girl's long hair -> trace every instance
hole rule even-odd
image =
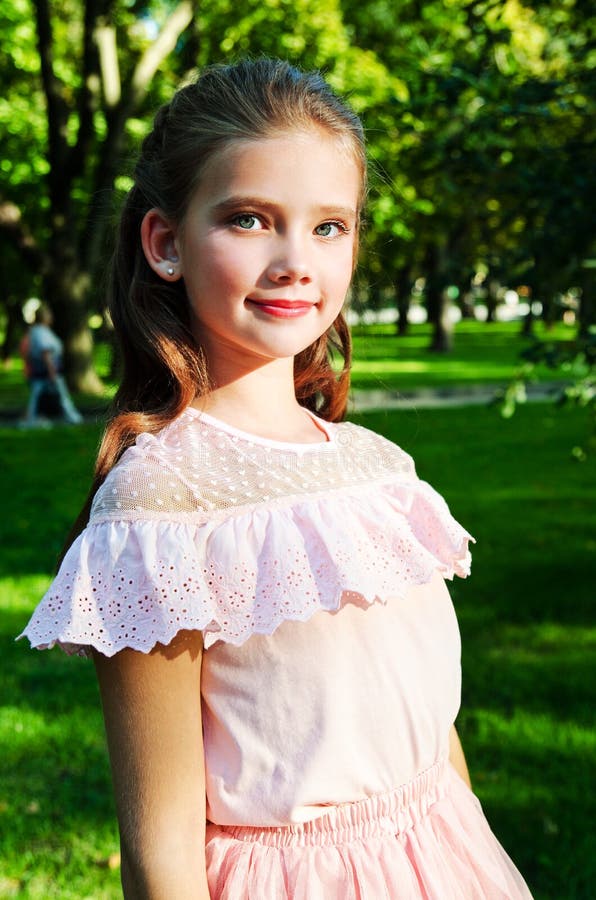
[[[93,497],[109,471],[141,432],[156,433],[179,415],[197,398],[209,392],[209,376],[203,351],[192,331],[189,305],[183,281],[166,282],[153,271],[146,260],[141,243],[141,224],[148,209],[159,208],[171,222],[182,223],[191,197],[207,162],[231,142],[263,138],[279,133],[318,127],[336,137],[353,157],[362,172],[360,208],[366,192],[366,160],[363,130],[358,117],[336,96],[318,72],[304,73],[284,61],[261,59],[210,67],[195,81],[178,90],[170,103],[158,110],[152,131],[144,140],[134,174],[134,183],[122,210],[111,271],[108,306],[121,351],[122,377],[100,447],[90,493],[69,537],[67,548],[87,523]],[[294,376],[296,395],[300,404],[331,422],[343,419],[347,404],[351,350],[349,330],[341,313],[328,331],[295,357]],[[344,360],[338,375],[332,364],[333,353]]]

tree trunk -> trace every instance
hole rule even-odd
[[[534,331],[534,319],[531,301],[530,303],[528,312],[522,321],[522,326],[521,333],[523,337],[528,338],[533,337]]]
[[[127,121],[139,108],[161,63],[175,48],[181,33],[192,23],[194,10],[191,0],[181,0],[170,12],[159,32],[138,57],[122,94],[112,0],[85,0],[81,89],[75,97],[59,76],[55,65],[52,15],[49,0],[33,0],[43,85],[47,105],[50,218],[49,262],[44,273],[44,298],[54,311],[56,331],[65,342],[65,369],[70,386],[75,390],[96,393],[103,389],[94,368],[92,335],[88,325],[89,296],[101,271],[104,243],[117,167],[123,151]],[[72,188],[87,168],[90,158],[94,160],[95,177],[90,208],[84,223]],[[107,135],[102,142],[94,127],[94,116],[100,104],[100,82],[104,100],[104,116],[107,122]],[[79,122],[76,144],[71,145],[67,138],[67,123],[76,109]]]
[[[534,298],[534,290],[533,286],[530,286],[527,298],[528,306],[528,311],[522,321],[521,335],[525,338],[532,338],[534,335],[534,316],[532,307]]]
[[[19,334],[22,329],[23,321],[21,310],[21,305],[18,299],[13,296],[6,297],[3,304],[6,314],[6,325],[4,337],[0,351],[0,358],[3,363],[7,364],[10,357],[14,355],[17,349],[19,340]]]
[[[405,265],[399,270],[396,283],[397,293],[397,307],[398,311],[397,330],[398,336],[404,336],[408,333],[409,327],[408,317],[411,299],[411,265]]]
[[[447,295],[442,263],[443,251],[437,245],[433,244],[428,247],[426,258],[426,297],[428,320],[434,326],[429,351],[442,353],[449,352],[452,348],[452,337],[453,327],[449,317],[450,302]]]
[[[453,327],[449,316],[450,302],[444,289],[439,286],[432,288],[432,299],[429,291],[428,303],[435,308],[433,323],[433,333],[429,349],[433,352],[447,353],[451,351],[453,346]]]
[[[596,270],[589,268],[583,268],[581,281],[580,285],[581,289],[581,294],[578,315],[578,338],[582,339],[589,338],[590,330],[596,319],[596,308],[594,302],[594,293],[596,289]]]
[[[52,265],[44,280],[44,299],[50,306],[54,314],[54,328],[64,342],[65,348],[64,364],[69,385],[73,391],[95,394],[102,394],[103,386],[95,370],[93,354],[93,337],[88,325],[88,313],[87,300],[92,279],[90,274],[82,265],[78,255],[75,233],[71,239],[66,229],[56,229],[51,239]]]
[[[459,305],[461,313],[463,319],[473,320],[475,318],[474,305],[474,297],[472,291],[468,288],[461,288],[460,293]]]
[[[487,314],[486,323],[494,323],[496,319],[496,311],[498,304],[498,294],[500,287],[498,280],[490,278],[487,287],[486,303],[487,307]]]
[[[556,312],[555,296],[549,292],[548,294],[544,293],[544,298],[542,302],[542,316],[541,316],[547,331],[551,331],[554,324]]]

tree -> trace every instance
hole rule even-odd
[[[386,176],[380,194],[373,199],[371,240],[384,265],[388,282],[397,283],[405,268],[428,279],[429,312],[435,326],[432,346],[440,350],[449,342],[444,326],[445,284],[460,282],[461,274],[481,265],[496,276],[534,278],[537,292],[544,296],[564,278],[576,278],[581,260],[593,254],[594,209],[585,199],[594,188],[594,168],[588,164],[594,144],[594,20],[587,17],[587,3],[526,5],[516,0],[453,0],[421,4],[411,0],[396,5],[387,0],[359,4],[343,0],[344,16],[362,45],[374,51],[382,62],[406,82],[408,99],[393,102],[391,139],[375,138],[372,152]]]
[[[0,232],[3,241],[11,244],[54,309],[57,328],[65,338],[67,370],[75,388],[92,391],[100,387],[92,362],[92,341],[88,326],[89,299],[103,267],[106,231],[111,226],[112,192],[129,132],[138,126],[135,118],[142,110],[156,72],[192,21],[194,11],[189,0],[183,0],[170,10],[163,2],[150,10],[110,0],[88,0],[82,5],[70,0],[51,9],[48,0],[34,0],[30,11],[25,0],[3,4],[0,10],[12,65],[6,77],[10,106],[2,112],[15,124],[3,151],[2,168],[11,158],[25,162],[15,164],[0,203]],[[149,33],[153,25],[160,25],[155,40]],[[32,141],[27,153],[23,147],[28,135]],[[14,123],[16,111],[23,116],[20,122]]]
[[[492,282],[530,285],[547,307],[555,292],[571,284],[583,289],[582,326],[586,331],[593,316],[593,274],[585,263],[594,257],[594,208],[585,199],[596,188],[592,154],[595,136],[594,21],[588,18],[587,0],[527,6],[520,0],[402,0],[244,0],[234,5],[227,0],[137,0],[63,0],[51,8],[49,0],[0,0],[0,20],[8,62],[2,73],[0,168],[7,176],[0,200],[0,244],[21,261],[21,286],[26,279],[54,305],[59,329],[66,335],[69,369],[77,387],[95,386],[87,317],[98,298],[121,188],[128,187],[125,159],[149,128],[149,113],[192,71],[209,63],[250,54],[282,55],[307,68],[318,66],[364,118],[372,163],[371,192],[359,276],[359,295],[376,304],[393,292],[400,306],[400,328],[404,330],[411,283],[425,277],[427,303],[434,326],[433,349],[448,347],[448,286],[457,285],[465,293],[470,276],[481,266]]]
[[[26,264],[32,279],[55,309],[57,329],[66,337],[67,369],[73,386],[87,390],[99,387],[92,365],[92,340],[87,324],[90,305],[97,299],[109,246],[105,236],[114,224],[115,188],[127,184],[122,165],[125,152],[147,131],[149,110],[170,94],[180,79],[204,64],[250,52],[286,55],[307,67],[323,67],[336,87],[351,93],[355,107],[382,102],[401,85],[370,53],[351,46],[335,0],[246,0],[240,9],[220,0],[195,8],[186,0],[174,5],[158,0],[149,5],[113,0],[68,0],[52,8],[47,0],[16,0],[16,7],[0,1],[0,18],[12,63],[4,81],[9,101],[0,113],[0,123],[9,121],[17,109],[21,117],[2,150],[2,166],[12,158],[25,159],[24,167],[14,166],[4,194],[0,199],[0,240],[10,244]],[[168,66],[154,77],[165,59]]]

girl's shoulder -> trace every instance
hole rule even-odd
[[[193,496],[183,477],[179,475],[180,464],[184,458],[184,451],[176,437],[178,429],[175,421],[156,434],[144,433],[138,435],[133,445],[127,449],[109,473],[95,495],[91,509],[90,522],[96,522],[104,518],[124,517],[148,517],[175,510],[188,512],[194,508]]]

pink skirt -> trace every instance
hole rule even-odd
[[[391,792],[333,808],[320,817],[303,824],[269,828],[208,825],[206,855],[211,900],[403,900],[506,900],[532,897],[524,881],[490,829],[477,799],[448,763],[440,762],[407,784]]]

